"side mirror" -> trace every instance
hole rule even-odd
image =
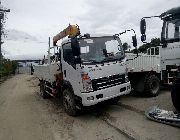
[[[146,36],[147,35],[143,34],[141,36],[141,41],[144,42],[146,40]]]
[[[138,53],[137,44],[137,40],[136,36],[137,35],[133,36],[132,35],[133,45],[136,49],[135,48],[136,52],[135,52],[137,55],[136,59],[138,57]]]
[[[79,43],[77,38],[75,37],[76,38],[71,38],[71,43],[72,51],[74,56],[80,56],[80,48]]]
[[[146,30],[146,22],[144,18],[142,20],[141,18],[140,25],[140,30],[141,34],[145,34]]]
[[[137,47],[137,41],[136,36],[132,36],[133,46],[136,47]]]
[[[58,60],[61,61],[61,49],[59,47],[59,52],[57,54]]]

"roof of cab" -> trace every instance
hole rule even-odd
[[[100,37],[98,38],[103,37],[113,37],[113,34],[90,34],[90,37],[93,38],[98,37],[96,38]],[[71,42],[71,38],[67,38],[63,40],[61,44],[65,44],[69,42]],[[88,38],[87,37],[87,39],[88,39]]]
[[[180,15],[180,6],[178,7],[176,7],[169,10],[161,14],[160,17],[164,19],[165,18],[169,16],[178,15]]]

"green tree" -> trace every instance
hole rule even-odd
[[[125,43],[124,42],[122,46],[124,50],[124,51],[128,50],[131,46],[126,42]]]
[[[154,38],[152,39],[151,40],[151,45],[155,47],[160,45],[160,41],[161,43],[160,38]]]
[[[0,71],[0,77],[3,76],[7,76],[11,74],[15,74],[15,72],[17,68],[17,62],[16,61],[12,61],[9,59],[5,59],[3,56],[2,58],[2,63]]]
[[[147,43],[142,45],[138,48],[138,52],[145,53],[146,53],[148,48],[152,47],[156,47],[160,45],[160,38],[152,38],[150,43]]]

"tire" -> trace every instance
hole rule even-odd
[[[144,90],[147,95],[153,97],[157,96],[159,94],[160,86],[160,81],[158,77],[154,75],[150,75],[145,82],[145,89]]]
[[[180,78],[178,79],[176,79],[173,84],[171,92],[171,96],[173,104],[176,109],[176,110],[180,111]]]
[[[45,86],[43,82],[40,82],[40,95],[44,98],[42,99],[46,99],[50,97],[49,96],[45,91]]]
[[[77,115],[77,111],[78,111],[76,107],[76,103],[74,94],[73,93],[70,89],[65,89],[63,92],[63,106],[66,113],[71,116],[76,116]]]

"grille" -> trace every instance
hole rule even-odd
[[[118,85],[124,83],[125,83],[125,75],[124,75],[116,74],[118,75],[114,75],[107,77],[105,77],[97,79],[93,79],[92,82],[92,86],[94,91],[100,90],[106,88]]]

